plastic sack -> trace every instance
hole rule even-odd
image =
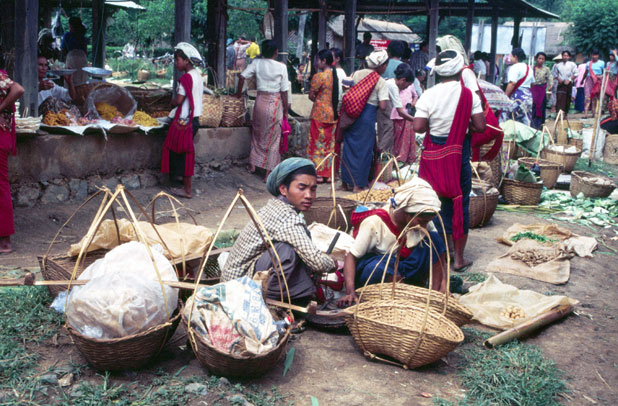
[[[185,257],[192,257],[201,256],[208,244],[212,241],[213,233],[205,227],[191,224],[174,222],[154,226],[165,243],[164,255],[169,259],[182,259],[183,249]],[[88,248],[88,252],[100,249],[112,249],[118,245],[118,236],[114,220],[104,220],[101,224]],[[118,219],[118,227],[121,243],[138,240],[134,226],[128,219]],[[154,246],[162,242],[150,223],[141,221],[138,223],[149,245]],[[73,244],[69,247],[68,255],[73,257],[78,255],[81,247],[86,241],[85,236],[79,243]]]
[[[531,290],[521,290],[513,286],[501,282],[495,275],[491,274],[486,281],[475,285],[470,288],[468,293],[460,297],[459,302],[470,310],[473,314],[473,319],[487,326],[504,330],[514,327],[532,318],[548,311],[557,305],[566,304],[575,305],[580,302],[569,297],[555,295],[547,296]],[[525,312],[525,318],[514,320],[501,315],[508,305],[520,307]]]
[[[86,103],[88,110],[88,116],[92,119],[101,119],[101,118],[96,108],[96,103],[106,103],[114,107],[122,114],[124,119],[131,119],[137,108],[137,103],[129,91],[122,87],[115,85],[104,85],[92,90],[89,95]]]
[[[184,308],[184,316],[188,321],[192,307],[191,325],[199,335],[216,348],[225,353],[241,356],[245,356],[266,353],[275,348],[279,340],[279,334],[273,318],[262,297],[262,291],[260,285],[245,275],[244,277],[199,289],[196,294],[190,297]],[[195,306],[191,305],[195,299]]]
[[[311,238],[316,247],[322,252],[326,252],[328,249],[335,235],[338,231],[320,223],[312,223],[308,228],[311,234]],[[354,244],[354,238],[344,232],[340,232],[340,235],[331,254],[335,258],[340,261],[344,261],[347,254]]]
[[[151,258],[145,245],[138,242],[129,242],[115,248],[84,270],[78,279],[90,281],[84,285],[72,287],[66,308],[67,322],[80,333],[91,338],[104,339],[118,338],[136,334],[167,322],[177,307],[178,289],[164,286],[165,299]],[[162,281],[178,281],[177,276],[171,264],[161,253],[152,248],[151,251]]]

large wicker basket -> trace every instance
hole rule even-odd
[[[346,317],[346,323],[357,345],[362,349],[365,356],[384,360],[376,354],[381,354],[395,359],[401,363],[404,368],[416,368],[437,361],[446,355],[465,339],[462,331],[452,322],[443,315],[419,306],[390,300],[378,300],[360,303],[348,310]]]
[[[571,172],[575,166],[577,161],[581,155],[582,151],[581,149],[576,147],[577,151],[575,152],[562,152],[554,150],[550,148],[546,148],[543,150],[542,157],[547,160],[562,165],[565,172]],[[572,146],[564,144],[554,144],[557,146],[563,146],[565,149]]]
[[[222,110],[221,127],[239,127],[244,125],[246,112],[245,103],[243,99],[233,96],[225,95],[221,97],[222,101]]]
[[[72,257],[62,255],[64,256],[56,256],[52,257],[40,256],[37,257],[40,267],[42,275],[44,280],[53,281],[70,280],[77,257]],[[108,251],[106,250],[98,250],[87,254],[77,270],[75,277],[76,280],[86,268],[97,260],[103,257]],[[47,287],[52,297],[56,297],[59,292],[67,290],[67,286],[62,286],[56,285]]]
[[[430,309],[436,313],[440,314],[444,311],[445,295],[441,292],[403,283],[397,283],[394,287],[384,284],[375,284],[360,288],[356,290],[357,294],[363,302],[382,300],[392,300],[395,302],[406,303],[422,307],[426,305],[428,292],[430,296]],[[473,315],[466,307],[462,305],[454,298],[449,298],[447,303],[445,316],[457,326],[461,326],[468,323],[472,319]]]
[[[337,229],[346,230],[351,227],[351,215],[358,204],[354,201],[349,199],[341,198],[336,198],[337,207],[336,220],[335,216],[331,216],[333,209],[333,201],[331,197],[319,197],[313,200],[311,208],[303,213],[306,223],[309,225],[314,222],[325,224],[332,228]],[[345,219],[343,218],[342,211],[345,216]]]
[[[527,169],[532,169],[532,168],[536,162],[540,169],[540,176],[542,180],[545,187],[549,189],[553,188],[556,184],[559,176],[562,171],[562,165],[558,163],[552,162],[544,159],[528,158],[521,158],[517,160],[520,164],[524,164]]]
[[[586,197],[592,198],[603,197],[608,197],[616,187],[616,185],[613,180],[605,176],[582,171],[575,171],[571,173],[570,193],[572,197],[576,197],[580,192]],[[606,185],[596,184],[586,179],[588,177],[602,178],[609,181],[612,184]]]
[[[504,179],[502,184],[503,190],[502,194],[504,198],[509,204],[522,205],[536,205],[539,203],[543,185],[542,183],[530,183],[509,179]]]
[[[141,110],[149,114],[162,111],[169,111],[173,95],[171,89],[158,88],[152,89],[131,86],[126,88],[132,95],[138,105],[138,110]]]
[[[97,370],[116,370],[137,369],[142,367],[159,354],[167,342],[174,334],[180,319],[181,302],[179,300],[177,309],[168,322],[151,328],[146,331],[126,337],[110,339],[96,339],[84,336],[67,323],[66,327],[75,345],[91,366]]]
[[[469,228],[483,227],[492,217],[497,207],[499,199],[499,193],[485,193],[475,196],[470,196],[469,209]]]
[[[605,145],[603,151],[603,160],[605,163],[614,164],[614,165],[618,164],[618,134],[611,134],[606,137]]]
[[[202,99],[203,105],[202,113],[199,118],[200,126],[209,127],[217,127],[220,125],[223,113],[223,106],[221,97],[212,95],[204,94]]]

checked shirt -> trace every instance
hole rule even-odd
[[[304,218],[296,212],[293,206],[281,199],[273,198],[262,208],[257,212],[273,243],[281,241],[292,246],[296,253],[305,264],[309,270],[318,273],[331,271],[335,266],[333,260],[327,255],[318,250],[311,240]],[[240,234],[232,249],[222,272],[221,281],[223,282],[238,278],[246,275],[253,276],[256,260],[265,252],[266,248],[254,223],[250,220]]]

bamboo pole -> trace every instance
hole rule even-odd
[[[558,305],[548,311],[529,320],[517,326],[496,335],[488,339],[484,343],[485,347],[490,348],[490,349],[526,335],[567,315],[572,312],[573,308],[570,304],[561,304],[563,305]]]
[[[596,152],[596,138],[599,130],[600,122],[600,118],[602,110],[602,105],[606,88],[608,76],[607,70],[603,76],[601,88],[601,92],[597,106],[595,117],[595,124],[593,128],[593,132],[592,141],[589,154],[588,167],[590,167],[593,159]]]

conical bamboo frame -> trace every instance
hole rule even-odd
[[[274,247],[274,245],[266,229],[254,208],[245,196],[243,190],[239,189],[236,195],[230,204],[223,217],[212,240],[207,249],[200,265],[200,270],[195,280],[195,285],[188,318],[187,323],[187,329],[190,341],[194,351],[197,351],[197,345],[193,329],[191,323],[193,312],[195,305],[195,294],[200,286],[199,284],[209,257],[214,246],[214,242],[219,235],[225,223],[229,217],[235,205],[240,199],[259,233],[266,247],[271,246],[267,251],[271,258],[272,263],[279,268],[279,273],[275,272],[278,279],[282,303],[285,299],[283,289],[281,285],[281,277],[286,290],[288,303],[291,304],[291,299],[288,284],[285,276],[283,272],[281,261]],[[293,319],[293,313],[288,309],[289,316]]]

